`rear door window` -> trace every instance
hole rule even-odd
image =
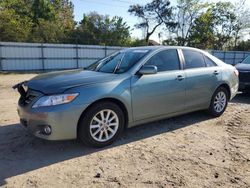
[[[203,56],[204,55],[199,52],[192,50],[188,50],[184,49],[183,51],[182,49],[185,60],[185,67],[186,69],[199,68],[206,67],[205,61],[203,57]]]

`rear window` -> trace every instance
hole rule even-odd
[[[250,64],[250,55],[241,62],[244,64]]]
[[[208,67],[212,67],[217,66],[216,63],[211,60],[211,59],[204,55],[204,59],[207,66]]]

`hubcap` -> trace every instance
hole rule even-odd
[[[110,140],[116,133],[118,129],[119,125],[119,120],[117,114],[113,111],[109,109],[105,109],[98,112],[92,119],[90,125],[90,133],[93,139],[99,142],[104,142]]]
[[[214,102],[214,110],[218,113],[222,112],[224,109],[226,105],[226,94],[222,91],[220,91],[220,93],[219,91],[215,97]]]

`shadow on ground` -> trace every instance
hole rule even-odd
[[[98,149],[89,148],[85,146],[77,140],[71,141],[47,141],[36,138],[28,134],[20,124],[16,124],[1,126],[0,127],[0,186],[6,184],[6,179],[18,175],[57,163],[78,157],[80,157],[111,148],[116,147],[150,137],[183,128],[208,119],[211,117],[202,112],[196,112],[181,116],[160,121],[139,126],[126,130],[119,140],[109,147]],[[250,97],[242,94],[236,96],[232,103],[249,103]]]
[[[236,95],[231,102],[233,103],[237,103],[250,104],[250,93],[240,93]]]

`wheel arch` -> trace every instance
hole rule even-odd
[[[228,92],[229,95],[228,98],[229,96],[228,100],[230,100],[231,96],[231,92],[230,87],[227,83],[223,83],[221,84],[217,87],[215,91],[219,88],[221,87],[225,88]]]
[[[101,98],[103,99],[99,99],[90,104],[82,113],[78,120],[77,127],[77,136],[78,138],[78,134],[79,130],[78,132],[80,126],[79,125],[80,121],[87,111],[94,105],[98,103],[105,102],[103,101],[108,102],[112,102],[119,106],[123,112],[125,116],[124,118],[125,120],[125,124],[124,128],[126,128],[128,124],[129,117],[128,116],[128,111],[125,105],[121,100],[114,98]]]

